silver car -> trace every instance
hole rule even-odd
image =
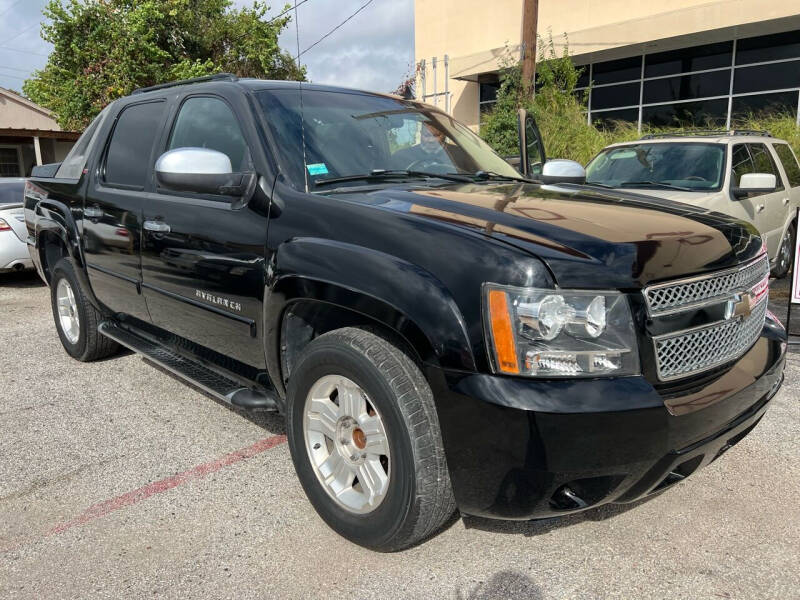
[[[0,178],[0,273],[34,268],[27,248],[26,241],[27,234],[24,216],[23,199],[25,179],[21,178]]]

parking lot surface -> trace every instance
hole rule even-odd
[[[310,598],[800,598],[800,354],[789,354],[785,384],[757,429],[724,457],[667,492],[638,505],[605,507],[567,518],[528,522],[502,522],[467,517],[453,519],[447,528],[423,544],[398,554],[377,554],[355,546],[336,535],[317,517],[294,474],[280,416],[270,414],[253,416],[231,410],[131,353],[95,363],[76,363],[62,349],[52,323],[48,291],[32,273],[0,276],[0,598],[129,598],[133,597]],[[779,301],[786,290],[772,294]]]

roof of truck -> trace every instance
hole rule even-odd
[[[639,139],[607,145],[608,148],[645,143],[649,144],[674,143],[721,143],[725,144],[736,143],[787,143],[786,141],[772,136],[767,132],[745,131],[734,130],[727,132],[723,131],[717,132],[680,133],[660,134],[656,136],[646,135]]]

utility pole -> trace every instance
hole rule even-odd
[[[538,23],[538,10],[539,0],[523,0],[522,37],[523,50],[522,67],[522,75],[523,81],[530,83],[532,89],[533,89],[536,67],[537,31]]]

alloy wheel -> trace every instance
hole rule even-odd
[[[303,425],[305,446],[313,469],[321,485],[332,499],[341,507],[352,513],[365,514],[374,511],[385,498],[389,486],[391,470],[391,460],[388,439],[381,416],[360,386],[348,378],[337,375],[327,375],[316,381],[309,391],[305,403]]]
[[[56,297],[60,327],[68,341],[72,344],[76,344],[79,338],[80,332],[80,321],[77,304],[74,292],[68,281],[64,277],[58,281],[56,292]]]

